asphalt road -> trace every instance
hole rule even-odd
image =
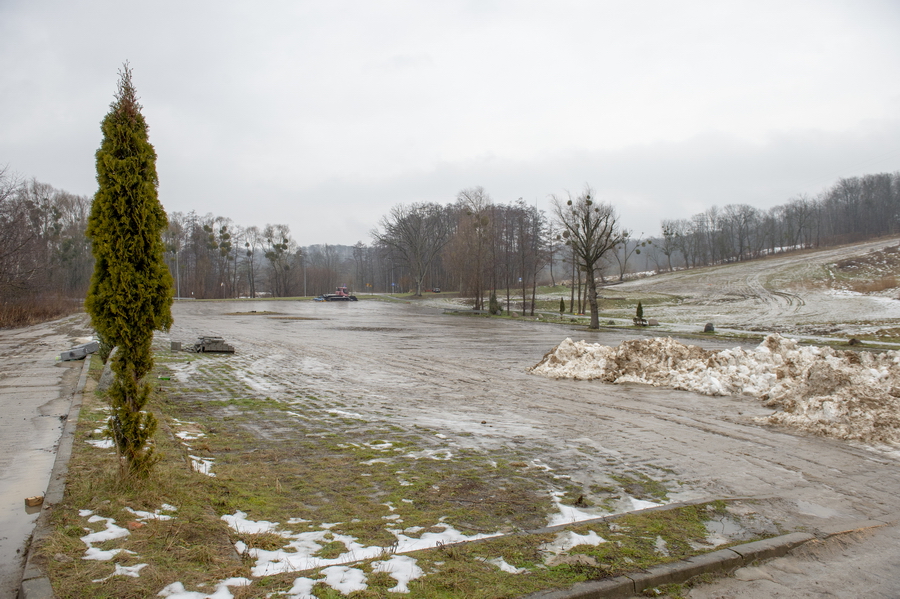
[[[0,370],[0,598],[15,598],[22,574],[24,552],[41,508],[25,508],[25,497],[43,495],[47,488],[57,446],[83,362],[57,362],[59,353],[76,345],[75,339],[87,333],[83,326],[85,318],[81,316],[25,328],[0,330],[0,354],[3,358]]]

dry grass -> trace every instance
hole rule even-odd
[[[3,301],[0,305],[0,328],[12,328],[28,326],[57,319],[75,313],[82,311],[82,304],[73,300],[57,297],[47,298],[23,298]]]
[[[852,291],[863,293],[874,293],[896,288],[898,285],[896,276],[890,275],[892,276],[885,276],[875,280],[867,281],[852,281],[849,285]]]

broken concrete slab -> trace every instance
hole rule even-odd
[[[77,346],[60,354],[60,360],[66,361],[83,359],[90,354],[97,352],[99,349],[99,342],[93,341],[88,343]]]

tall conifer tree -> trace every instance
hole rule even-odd
[[[86,233],[92,239],[95,267],[85,306],[101,339],[118,349],[112,359],[113,382],[108,392],[112,411],[109,425],[124,472],[133,475],[146,475],[156,460],[150,441],[158,423],[153,414],[144,411],[151,389],[143,379],[153,367],[151,346],[154,330],[167,330],[171,326],[172,279],[164,260],[163,233],[167,226],[167,217],[157,195],[156,153],[148,140],[148,126],[141,112],[129,65],[125,63],[121,71],[115,99],[101,124],[103,139],[96,156],[98,190],[94,197]]]

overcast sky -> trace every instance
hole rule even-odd
[[[92,195],[96,189],[94,154],[102,139],[99,124],[112,101],[121,64],[128,59],[158,157],[160,199],[167,210],[231,217],[240,226],[288,223],[298,244],[371,242],[369,232],[394,204],[418,201],[452,202],[461,189],[482,185],[496,203],[523,199],[548,210],[550,194],[578,193],[587,183],[616,207],[626,228],[657,235],[662,218],[686,218],[715,204],[746,203],[765,209],[803,193],[815,195],[842,177],[900,170],[900,1],[868,1],[627,2],[581,1],[250,1],[0,0],[0,166],[77,194]]]

